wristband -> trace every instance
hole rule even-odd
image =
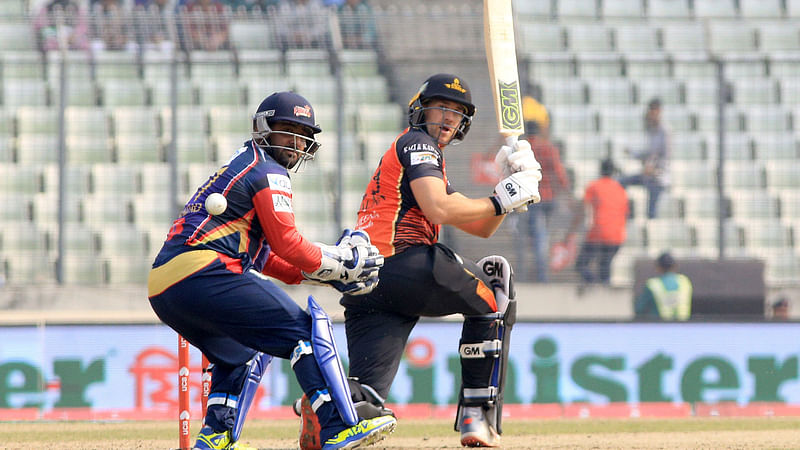
[[[494,195],[489,197],[495,209],[495,216],[499,216],[504,214],[503,209],[498,198]]]

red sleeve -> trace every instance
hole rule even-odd
[[[560,154],[557,148],[554,147],[552,152],[553,158],[553,168],[557,178],[563,190],[568,190],[569,186],[569,182],[567,174],[560,158]]]
[[[253,201],[257,216],[267,241],[271,248],[272,252],[286,262],[305,272],[312,272],[318,269],[321,263],[321,250],[301,235],[295,226],[291,194],[287,192],[275,189],[265,188],[254,194]]]
[[[289,263],[281,258],[272,251],[268,256],[267,261],[262,271],[263,274],[270,276],[288,284],[298,284],[305,279],[298,267]]]

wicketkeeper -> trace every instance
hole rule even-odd
[[[356,414],[347,382],[333,342],[329,318],[310,296],[306,312],[266,276],[294,285],[305,280],[326,284],[353,295],[366,293],[375,288],[383,259],[365,231],[345,231],[335,246],[310,242],[295,228],[289,170],[298,171],[320,148],[314,134],[320,133],[311,104],[293,91],[270,94],[260,105],[252,120],[252,137],[194,193],[173,225],[149,275],[148,290],[149,301],[159,318],[205,354],[214,367],[205,423],[197,438],[195,448],[243,448],[236,444],[261,377],[273,356],[290,360],[298,381],[319,420],[321,448],[350,448],[378,441],[393,430],[397,421],[391,416],[363,420]],[[205,199],[212,193],[221,193],[228,202],[224,210],[213,215],[205,208]]]

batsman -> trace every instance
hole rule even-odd
[[[443,73],[429,77],[408,104],[408,127],[397,137],[383,156],[367,187],[358,212],[357,229],[367,232],[385,260],[380,272],[380,283],[370,292],[360,296],[344,295],[340,302],[345,308],[345,321],[349,360],[349,382],[355,406],[362,418],[393,415],[383,404],[397,371],[410,332],[421,317],[436,317],[459,313],[465,315],[459,347],[462,369],[462,382],[456,427],[461,433],[461,444],[470,447],[499,445],[503,382],[507,363],[508,341],[515,314],[511,268],[503,256],[488,256],[475,263],[438,242],[441,225],[452,225],[472,235],[488,238],[498,229],[506,214],[521,206],[540,201],[537,184],[541,178],[540,167],[526,141],[501,148],[497,160],[508,175],[484,198],[469,198],[453,189],[446,174],[445,147],[461,142],[468,132],[476,109],[467,83],[458,76]],[[304,427],[301,434],[301,448],[311,449],[315,440],[314,418],[308,399],[303,398],[300,404]]]

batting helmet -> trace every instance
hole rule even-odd
[[[320,146],[320,142],[313,138],[315,134],[323,130],[316,124],[314,111],[309,102],[302,96],[293,92],[274,92],[262,101],[253,117],[252,136],[255,143],[288,169],[302,166],[298,163],[313,159],[316,152]],[[304,140],[306,144],[304,150],[293,147],[276,146],[269,143],[269,137],[274,133],[280,133],[292,136],[296,139]],[[303,135],[284,131],[272,130],[276,122],[285,122],[299,125],[303,127]],[[276,150],[287,150],[297,153],[301,156],[294,163],[278,160]]]
[[[424,112],[428,101],[437,98],[456,102],[464,106],[467,114],[462,113],[462,119],[452,140],[453,143],[460,142],[468,132],[476,109],[471,98],[471,92],[466,82],[451,74],[437,74],[428,78],[422,85],[414,97],[410,100],[408,114],[410,126],[421,128],[427,132]]]

